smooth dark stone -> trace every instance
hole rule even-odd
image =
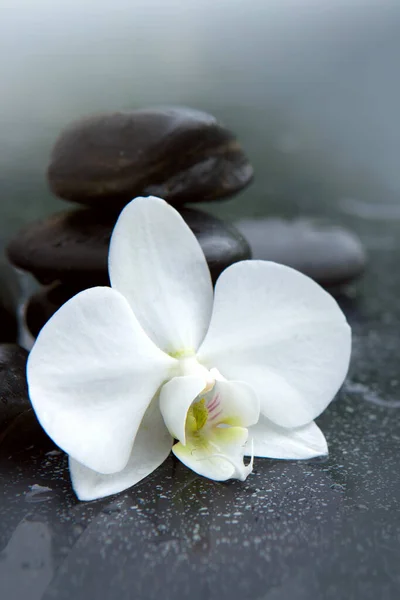
[[[12,453],[16,455],[16,462],[18,465],[18,455],[25,450],[32,452],[33,449],[48,450],[53,450],[57,448],[53,441],[49,438],[39,422],[33,409],[31,408],[17,415],[0,433],[0,452]],[[8,467],[12,469],[12,462]]]
[[[10,242],[7,249],[8,256],[11,262],[18,267],[33,274],[44,285],[60,278],[68,282],[78,282],[78,287],[90,287],[90,285],[110,285],[107,270],[107,259],[110,236],[118,215],[92,209],[78,209],[54,214],[48,218],[28,225],[19,232]]]
[[[44,220],[27,226],[12,239],[7,250],[10,261],[21,269],[31,272],[39,281],[46,284],[59,279],[73,286],[76,291],[96,285],[109,285],[107,266],[108,250],[110,237],[118,214],[86,208],[56,214]],[[182,215],[197,237],[206,257],[214,280],[230,264],[250,257],[250,250],[246,241],[235,227],[203,212],[193,209],[182,209]]]
[[[25,449],[32,449],[33,446],[50,449],[56,447],[44,431],[38,421],[29,399],[26,375],[26,367],[28,352],[17,344],[0,344],[0,453],[10,458],[10,454],[15,452],[17,456]]]
[[[0,343],[12,343],[17,341],[18,333],[18,326],[16,314],[17,305],[18,287],[15,274],[10,266],[0,262]]]
[[[362,243],[356,235],[343,227],[322,224],[315,221],[303,219],[288,221],[276,218],[266,219],[247,219],[234,223],[247,239],[251,248],[254,259],[260,259],[272,261],[286,265],[296,269],[309,276],[324,286],[333,286],[347,283],[359,277],[364,271],[366,264],[366,256]]]
[[[21,413],[31,408],[31,404],[28,396],[28,392],[26,380],[26,365],[28,353],[25,349],[15,344],[0,344],[0,432]]]
[[[156,195],[175,205],[180,205],[186,202],[210,201],[233,195],[250,183],[254,172],[233,133],[221,125],[212,115],[184,107],[167,107],[106,114],[88,117],[71,124],[62,132],[53,149],[48,170],[48,181],[53,192],[62,198],[87,205],[121,207],[136,196]]]

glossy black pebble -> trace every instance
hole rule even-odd
[[[237,228],[241,231],[248,241],[252,250],[253,258],[274,261],[294,268],[309,276],[319,283],[324,286],[334,286],[347,283],[359,277],[364,271],[366,263],[366,256],[362,243],[355,234],[339,226],[321,224],[316,221],[302,219],[290,221],[274,218],[269,219],[242,220],[236,223]]]
[[[210,201],[233,195],[250,183],[253,176],[253,169],[233,133],[221,125],[212,115],[185,107],[166,107],[113,113],[87,117],[71,124],[61,133],[53,149],[48,170],[48,181],[53,192],[62,198],[83,204],[111,208],[120,208],[134,197],[153,195],[161,197],[173,205],[181,205],[187,202]]]
[[[0,431],[21,413],[31,408],[31,404],[29,400],[26,379],[26,365],[28,354],[26,350],[15,344],[0,344]]]
[[[11,262],[20,268],[32,273],[40,282],[45,284],[60,280],[74,287],[75,291],[96,285],[109,285],[107,264],[109,241],[117,217],[116,213],[112,214],[92,209],[79,209],[57,214],[39,222],[27,226],[12,239],[8,247],[8,255]],[[239,233],[235,227],[203,212],[193,209],[182,209],[181,214],[198,239],[203,249],[214,280],[218,277],[222,270],[233,263],[250,257],[250,248],[243,236]]]

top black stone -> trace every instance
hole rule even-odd
[[[53,149],[48,170],[48,179],[52,191],[62,198],[84,204],[112,208],[121,207],[135,197],[153,195],[161,197],[173,205],[180,205],[186,202],[209,201],[231,196],[246,186],[252,180],[253,170],[233,133],[218,123],[214,117],[206,113],[187,108],[169,107],[122,112],[91,116],[73,123],[62,132]]]

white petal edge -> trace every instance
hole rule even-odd
[[[145,415],[136,437],[127,465],[122,471],[109,475],[100,474],[82,465],[70,457],[69,462],[70,474],[73,488],[79,499],[85,501],[91,501],[124,491],[144,479],[163,463],[170,453],[173,441],[163,421],[156,399],[150,406]]]
[[[128,461],[139,425],[149,404],[176,361],[161,352],[144,333],[125,298],[107,286],[84,290],[61,307],[42,329],[28,358],[27,373],[30,399],[41,425],[58,446],[80,463],[95,471],[108,474],[122,470]]]
[[[252,447],[249,443],[246,451],[246,455],[251,455],[254,451],[254,456],[268,458],[292,460],[303,460],[328,455],[328,447],[324,435],[318,426],[313,422],[301,427],[293,429],[286,429],[278,426],[269,421],[265,417],[261,417],[259,423],[249,428],[249,438],[253,443]]]
[[[186,441],[185,427],[186,423],[187,413],[192,403],[205,387],[207,382],[202,378],[191,376],[174,377],[162,387],[160,393],[160,409],[166,425],[172,436],[179,440],[185,445]]]
[[[198,348],[206,333],[212,312],[213,292],[210,274],[206,260],[197,239],[177,211],[161,199],[154,197],[138,197],[130,202],[123,210],[116,224],[111,238],[109,257],[109,273],[112,286],[126,297],[139,321],[149,336],[161,349],[170,354],[190,352]]]
[[[348,370],[351,348],[351,331],[342,312],[333,298],[311,279],[289,267],[265,261],[244,261],[233,265],[222,273],[216,284],[214,308],[209,330],[203,343],[198,352],[198,360],[209,368],[216,367],[226,379],[239,379],[249,384],[259,397],[262,413],[278,425],[292,428],[307,424],[319,415],[334,397],[344,380]]]

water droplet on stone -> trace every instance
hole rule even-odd
[[[35,503],[44,502],[50,500],[55,496],[51,488],[37,484],[31,485],[31,491],[26,493],[25,498],[26,502],[31,503]]]

